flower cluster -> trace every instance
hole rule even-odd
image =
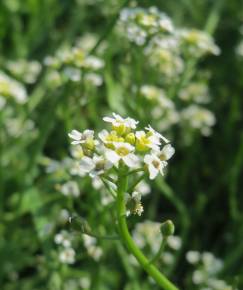
[[[130,41],[138,45],[142,45],[154,42],[161,48],[165,49],[172,48],[172,49],[180,47],[184,52],[199,56],[206,54],[213,54],[217,55],[221,52],[218,47],[214,42],[213,38],[208,34],[206,32],[195,29],[179,29],[175,27],[171,19],[164,13],[160,11],[157,7],[141,8],[125,8],[121,11],[120,15],[119,28],[128,39]]]
[[[173,31],[173,25],[169,17],[165,14],[161,12],[155,7],[151,7],[147,9],[139,8],[125,8],[121,11],[120,18],[120,24],[123,28],[129,40],[139,45],[144,45],[149,38],[159,33],[169,33]]]
[[[111,124],[111,131],[103,130],[98,133],[98,139],[95,138],[94,131],[86,130],[82,133],[74,129],[69,135],[72,140],[72,144],[78,146],[80,160],[79,165],[80,172],[83,174],[88,174],[92,177],[105,174],[112,168],[118,168],[119,164],[124,164],[129,168],[134,169],[145,168],[149,173],[150,179],[154,179],[160,172],[162,175],[168,161],[174,153],[174,149],[166,138],[156,131],[150,126],[146,127],[145,130],[136,130],[138,122],[131,118],[122,118],[120,115],[113,113],[113,117],[103,117],[104,121]]]
[[[223,261],[217,258],[210,252],[205,252],[201,253],[197,251],[190,251],[186,253],[186,258],[188,262],[192,265],[196,267],[192,274],[192,283],[196,286],[198,290],[223,290],[221,289],[228,290],[232,290],[236,288],[234,288],[226,283],[224,280],[218,278],[218,274],[219,274],[223,267]]]
[[[45,65],[50,69],[47,76],[47,81],[50,86],[57,87],[68,82],[77,83],[77,84],[81,82],[82,79],[87,85],[97,87],[101,86],[103,82],[103,79],[100,72],[104,66],[104,61],[97,57],[92,55],[88,55],[84,49],[78,45],[73,47],[65,47],[61,49],[57,52],[55,56],[47,56],[44,61]]]
[[[76,255],[75,251],[72,247],[72,239],[71,235],[67,231],[63,230],[62,231],[56,234],[54,238],[55,243],[60,246],[60,250],[59,257],[60,262],[66,264],[71,264],[75,263],[75,255]]]
[[[218,55],[220,51],[219,47],[215,44],[213,39],[207,32],[196,29],[176,28],[168,16],[161,12],[157,8],[151,7],[149,8],[124,8],[121,12],[118,27],[119,33],[128,40],[128,43],[132,43],[140,46],[138,51],[145,60],[144,64],[141,65],[141,70],[152,76],[151,82],[140,84],[130,84],[136,96],[139,95],[145,99],[152,113],[155,125],[157,129],[163,132],[175,125],[182,126],[188,133],[183,135],[184,143],[190,143],[194,131],[200,132],[204,137],[210,135],[212,127],[216,121],[213,113],[202,106],[210,102],[209,91],[207,84],[209,76],[207,72],[199,73],[195,72],[191,63],[192,59],[196,61],[210,54],[214,55]],[[137,65],[136,57],[131,56],[132,62]],[[160,20],[165,25],[161,30]]]
[[[0,98],[4,100],[4,98],[10,98],[14,99],[17,103],[22,104],[26,102],[27,100],[27,93],[25,87],[20,83],[3,72],[0,71]]]
[[[6,68],[13,76],[27,84],[31,84],[35,83],[38,76],[41,71],[42,66],[41,65],[38,61],[34,60],[30,61],[28,61],[24,59],[20,59],[18,60],[9,60],[6,64]]]
[[[160,230],[161,224],[157,222],[153,222],[149,220],[144,221],[144,222],[136,224],[135,228],[133,232],[133,238],[138,246],[149,253],[150,254],[155,255],[158,251],[163,237]],[[181,247],[182,242],[180,237],[172,235],[168,237],[167,242],[167,247],[162,256],[161,257],[161,262],[167,265],[169,265],[173,264],[174,260],[174,253],[180,249]]]

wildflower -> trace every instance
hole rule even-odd
[[[59,233],[55,235],[54,240],[56,244],[61,245],[66,248],[72,247],[71,246],[71,242],[70,235],[66,230],[65,232],[64,230]]]
[[[167,240],[168,245],[171,249],[175,250],[179,250],[181,248],[182,242],[180,237],[176,236],[169,236]]]
[[[142,196],[144,196],[150,193],[151,191],[151,189],[148,183],[147,184],[144,180],[140,180],[142,181],[135,187],[135,191],[140,192]]]
[[[124,142],[124,138],[118,135],[116,131],[111,131],[110,133],[106,130],[102,130],[98,135],[99,137],[106,147],[113,149],[115,148],[114,143],[115,142]]]
[[[198,263],[200,259],[200,253],[197,251],[188,251],[186,254],[186,258],[189,263],[194,264]]]
[[[84,77],[86,82],[94,86],[97,86],[98,87],[102,85],[103,81],[102,77],[100,75],[93,73],[87,73]]]
[[[68,134],[69,137],[75,141],[70,142],[72,143],[70,144],[76,145],[78,144],[82,144],[88,141],[93,140],[94,135],[94,131],[90,130],[86,130],[82,133],[76,130],[72,130],[71,133]]]
[[[153,222],[149,220],[144,221],[144,222],[136,224],[135,228],[133,232],[133,237],[136,243],[140,248],[144,248],[148,245],[150,247],[153,254],[157,253],[159,249],[161,242],[162,238],[160,234],[160,223],[156,222]]]
[[[149,154],[145,155],[144,159],[145,165],[146,163],[148,167],[149,175],[150,179],[155,179],[155,178],[160,172],[163,176],[163,169],[166,167],[167,163],[166,161],[161,161],[159,157],[156,154],[152,153],[153,154]]]
[[[10,97],[14,98],[17,103],[22,104],[26,102],[27,100],[27,93],[25,87],[20,83],[12,78],[11,78],[6,74],[0,71],[0,95],[7,97]]]
[[[102,156],[94,155],[93,158],[92,158],[85,156],[81,159],[80,164],[80,170],[85,174],[90,173],[88,174],[92,177],[103,174],[104,172],[110,168],[111,168],[112,164],[108,161],[103,158]]]
[[[88,253],[94,260],[99,261],[103,253],[102,249],[98,246],[97,247],[97,242],[96,238],[87,235],[83,235],[84,246],[86,247]]]
[[[74,249],[70,248],[65,248],[60,252],[59,257],[59,258],[62,263],[69,264],[74,264],[75,262],[75,257],[76,253],[75,253]]]
[[[175,151],[174,147],[171,146],[171,144],[168,144],[164,146],[163,149],[159,152],[158,153],[159,159],[162,161],[166,161],[168,160],[174,155]]]
[[[126,133],[129,133],[130,129],[136,129],[136,125],[138,124],[138,121],[134,120],[135,119],[129,118],[129,117],[125,119],[123,118],[119,115],[115,113],[113,113],[114,118],[110,117],[104,117],[103,120],[112,124],[112,128],[118,133],[122,135]]]
[[[134,214],[138,214],[140,217],[144,210],[143,207],[141,203],[141,193],[140,193],[136,191],[134,192],[133,192],[131,196],[128,193],[126,197],[127,215]]]
[[[132,168],[137,166],[139,162],[139,158],[133,153],[135,149],[135,147],[128,143],[120,142],[114,142],[115,149],[114,150],[108,149],[105,150],[105,156],[107,159],[109,161],[117,167],[118,167],[119,161],[122,160],[127,166]]]
[[[98,70],[104,67],[104,61],[94,56],[88,56],[84,61],[84,66],[89,69]]]
[[[69,181],[65,183],[66,184],[61,185],[60,189],[61,193],[62,193],[66,196],[68,196],[79,197],[80,195],[80,191],[78,185],[75,181]]]
[[[166,144],[167,142],[168,144],[169,140],[155,130],[149,125],[149,126],[144,129],[148,130],[149,135],[151,140],[154,140],[154,143],[160,144],[160,139],[162,139]]]
[[[136,137],[136,149],[141,152],[145,152],[151,149],[158,150],[159,150],[159,148],[160,142],[158,137],[154,135],[150,135],[150,133],[147,134],[143,131],[137,131],[135,135]]]

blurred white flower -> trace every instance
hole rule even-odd
[[[170,248],[174,250],[179,250],[181,248],[182,242],[180,237],[178,236],[169,236],[167,239],[167,243]]]
[[[65,183],[60,186],[60,190],[65,196],[69,196],[78,197],[80,196],[80,192],[79,187],[77,183],[78,182],[73,181],[69,181]]]
[[[60,262],[64,263],[65,264],[74,264],[75,262],[75,256],[76,254],[73,248],[65,248],[60,252],[59,257]]]
[[[199,252],[197,251],[188,251],[186,254],[186,258],[189,263],[192,264],[196,264],[200,261],[200,257],[201,257]]]
[[[71,237],[70,233],[66,232],[68,231],[63,230],[62,231],[56,234],[54,238],[55,243],[59,245],[61,245],[66,248],[72,247],[71,246]]]
[[[121,126],[130,129],[136,129],[136,126],[138,123],[139,122],[129,117],[124,119],[119,115],[115,113],[113,113],[113,117],[104,117],[103,120],[112,124],[113,128],[116,129],[117,127],[118,131]]]

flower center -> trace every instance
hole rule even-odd
[[[125,147],[120,147],[116,149],[116,153],[120,156],[123,156],[121,157],[128,155],[130,151]]]
[[[152,163],[153,165],[157,170],[160,166],[160,162],[156,160],[153,160]]]
[[[95,165],[95,169],[98,171],[103,170],[105,165],[105,164],[104,160],[102,160],[98,161]]]

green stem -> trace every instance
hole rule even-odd
[[[157,253],[150,261],[151,264],[156,262],[161,256],[161,255],[164,250],[165,246],[167,242],[167,238],[163,238],[159,249]]]
[[[126,210],[124,196],[127,189],[127,179],[126,172],[120,167],[118,180],[117,203],[117,213],[118,225],[119,233],[123,242],[128,249],[134,256],[143,269],[153,278],[162,289],[167,290],[177,290],[179,289],[175,286],[152,264],[147,259],[136,245],[131,236],[129,232],[128,227],[126,221]]]

